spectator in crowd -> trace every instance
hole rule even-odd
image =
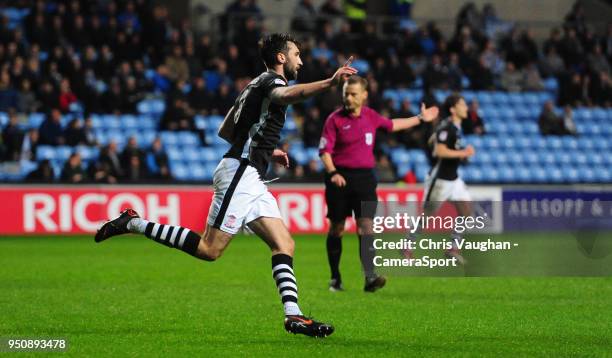
[[[80,155],[75,151],[69,158],[66,162],[62,170],[60,181],[67,183],[82,183],[86,181],[87,177],[85,170],[83,169]]]
[[[136,137],[132,136],[128,139],[127,144],[120,155],[120,162],[122,167],[126,172],[129,167],[133,156],[137,156],[138,157],[142,160],[144,156],[144,152],[139,148],[138,143]]]
[[[49,160],[45,158],[45,160],[40,161],[36,169],[31,172],[26,176],[25,180],[26,182],[45,183],[51,183],[55,181],[55,175],[53,169]]]
[[[560,77],[565,70],[565,66],[563,60],[559,55],[555,46],[550,46],[544,56],[541,60],[540,65],[540,71],[544,77]]]
[[[175,131],[186,130],[190,131],[195,130],[194,115],[195,114],[186,101],[184,97],[179,96],[174,98],[173,102],[166,106],[166,109],[160,123],[162,130],[170,130]]]
[[[518,92],[522,91],[524,85],[524,81],[523,74],[516,68],[513,62],[507,62],[505,71],[502,74],[500,80],[501,86],[505,91],[514,92]]]
[[[142,182],[148,180],[148,174],[146,170],[146,167],[142,160],[142,156],[136,155],[131,155],[126,159],[128,159],[127,166],[125,169],[125,175],[122,181],[129,182]]]
[[[167,180],[171,179],[171,176],[168,163],[168,159],[167,155],[163,149],[162,144],[160,138],[156,138],[153,142],[151,147],[146,156],[146,160],[147,170],[154,179],[163,180]]]
[[[12,108],[16,108],[18,104],[18,99],[17,92],[12,86],[11,78],[9,72],[6,70],[1,70],[0,75],[0,111],[6,111]]]
[[[466,119],[461,122],[463,134],[468,135],[470,134],[483,135],[485,134],[485,128],[483,119],[479,116],[479,105],[478,100],[474,99],[470,102],[470,106],[468,110],[468,114]]]
[[[188,102],[191,108],[193,108],[196,113],[205,116],[209,114],[213,105],[213,97],[207,88],[205,79],[201,77],[196,77],[193,81],[192,87],[188,97]]]
[[[168,70],[167,77],[172,81],[187,81],[189,77],[189,67],[187,62],[183,56],[183,52],[182,47],[177,45],[173,47],[172,52],[166,59],[165,65]]]
[[[377,177],[380,182],[396,182],[396,176],[395,171],[390,161],[388,155],[382,154],[377,157],[376,165],[375,170]]]
[[[65,144],[71,146],[84,145],[88,145],[88,141],[81,119],[75,118],[69,122],[67,127],[64,132]]]
[[[35,161],[36,159],[37,148],[39,143],[39,134],[37,129],[29,129],[28,134],[24,137],[21,149],[21,154],[20,156],[21,160],[31,161]]]
[[[23,138],[23,134],[18,125],[18,118],[13,110],[9,114],[9,122],[7,126],[3,129],[2,134],[2,139],[4,146],[5,155],[4,160],[11,161],[15,161],[19,160]]]
[[[529,63],[524,71],[524,89],[528,91],[540,91],[544,89],[544,84],[537,67],[535,63]]]
[[[36,94],[32,89],[30,80],[24,78],[21,83],[21,88],[18,94],[17,103],[17,108],[20,113],[24,113],[29,114],[37,111],[40,106],[39,102],[36,98]]]
[[[63,145],[65,142],[64,133],[61,122],[62,116],[60,110],[57,108],[53,108],[42,123],[39,129],[40,139],[40,144],[53,145],[51,146]]]
[[[115,178],[122,177],[124,172],[122,168],[121,162],[119,156],[117,147],[117,143],[112,139],[108,144],[101,149],[98,161],[103,164],[105,164],[108,171],[109,175]]]
[[[316,24],[317,12],[311,0],[300,0],[296,6],[294,10],[293,17],[291,24],[291,30],[297,32],[314,32]]]
[[[572,133],[565,127],[564,118],[559,117],[554,110],[554,106],[552,101],[547,101],[544,105],[538,121],[539,128],[542,135],[567,135]]]
[[[322,131],[324,122],[319,109],[317,106],[312,106],[307,109],[303,119],[302,132],[302,141],[305,147],[315,148],[319,146],[320,139],[320,135]]]
[[[407,148],[421,148],[423,141],[423,122],[409,131],[398,131],[393,134],[397,143]],[[412,109],[412,103],[407,99],[405,99],[401,102],[399,110],[388,116],[388,118],[409,118],[415,116],[415,115]]]
[[[71,109],[71,105],[77,102],[77,98],[75,94],[71,91],[70,82],[66,79],[62,79],[60,86],[60,92],[58,100],[58,106],[60,110],[64,113],[68,113]]]

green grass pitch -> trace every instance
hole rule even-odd
[[[391,277],[384,289],[373,294],[364,293],[355,235],[346,235],[341,265],[346,291],[341,293],[327,292],[328,270],[323,236],[296,236],[295,266],[302,310],[336,326],[335,334],[323,340],[291,335],[282,328],[282,309],[271,274],[270,254],[265,244],[255,237],[236,237],[219,261],[212,263],[197,260],[177,250],[169,249],[141,237],[118,237],[97,245],[91,237],[0,237],[0,337],[66,337],[70,348],[63,356],[216,356],[220,355],[261,356],[447,356],[610,356],[612,351],[612,278],[464,278]]]

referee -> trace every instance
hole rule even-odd
[[[362,213],[361,202],[377,202],[376,192],[377,180],[374,173],[375,160],[373,152],[376,132],[379,127],[391,132],[407,129],[417,125],[422,121],[429,122],[438,116],[438,108],[421,106],[421,115],[409,118],[401,118],[389,120],[365,105],[368,96],[366,79],[353,75],[343,84],[343,107],[330,114],[325,123],[319,147],[319,153],[326,171],[325,193],[330,224],[327,240],[327,253],[331,271],[330,292],[343,290],[339,266],[342,248],[341,240],[345,225],[345,219],[353,213],[357,221],[360,244],[360,257],[365,276],[364,291],[373,292],[385,285],[387,279],[374,273],[373,257],[374,257],[372,222],[375,206]]]

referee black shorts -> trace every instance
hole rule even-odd
[[[376,210],[377,195],[376,193],[377,181],[373,169],[363,169],[337,168],[338,173],[342,175],[346,181],[346,186],[339,187],[332,183],[328,176],[325,180],[325,195],[328,208],[328,212],[327,217],[333,222],[341,222],[354,213],[356,218],[373,218]],[[364,205],[362,211],[362,202],[370,202],[374,204]]]

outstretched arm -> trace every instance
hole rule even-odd
[[[351,57],[346,64],[338,69],[331,78],[319,81],[308,83],[276,88],[270,92],[270,98],[275,104],[287,105],[303,101],[308,98],[316,95],[340,83],[346,78],[357,73],[356,69],[349,66],[353,59]]]
[[[437,117],[439,112],[438,107],[434,106],[432,107],[426,108],[424,102],[421,105],[421,112],[419,116],[415,116],[407,118],[398,118],[392,119],[393,123],[393,127],[392,131],[394,132],[407,129],[416,126],[420,124],[421,120],[425,122],[431,122]]]

